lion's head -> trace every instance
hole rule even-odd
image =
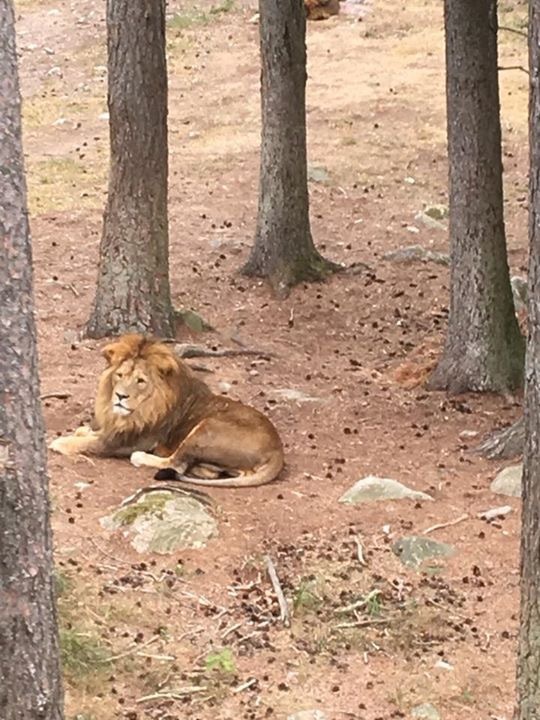
[[[108,365],[101,377],[96,402],[96,420],[100,426],[123,426],[126,428],[141,429],[153,424],[169,412],[180,393],[181,378],[187,371],[180,363],[172,351],[164,344],[140,335],[133,334],[124,336],[104,348],[103,353]]]

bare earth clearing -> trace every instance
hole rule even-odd
[[[442,4],[433,0],[378,0],[367,6],[362,22],[346,15],[308,26],[309,71],[308,109],[310,165],[327,169],[327,183],[310,182],[314,240],[329,258],[372,268],[316,286],[297,288],[286,302],[274,301],[265,286],[237,275],[253,235],[257,193],[259,124],[258,33],[251,6],[169,3],[170,139],[170,224],[172,283],[176,306],[195,309],[217,329],[195,341],[234,348],[233,337],[276,356],[269,361],[245,358],[204,359],[210,384],[232,383],[230,393],[268,412],[284,437],[288,465],[279,483],[251,491],[209,491],[219,504],[220,537],[203,550],[168,556],[138,556],[122,539],[103,530],[98,520],[130,493],[150,482],[151,473],[123,462],[49,457],[68,682],[68,717],[89,720],[116,718],[283,718],[295,711],[318,708],[333,720],[409,717],[413,706],[433,702],[443,718],[511,718],[517,623],[519,501],[510,499],[514,512],[502,522],[487,525],[476,513],[508,502],[490,492],[489,483],[500,467],[466,452],[482,435],[519,415],[518,399],[469,396],[450,400],[408,381],[423,377],[441,343],[448,303],[448,269],[435,263],[396,264],[382,259],[387,251],[414,243],[445,253],[446,233],[414,219],[423,206],[446,202]],[[49,438],[89,419],[97,374],[102,367],[98,343],[78,339],[93,295],[107,171],[107,141],[104,1],[20,0],[18,11],[28,179],[34,250],[42,392],[67,392],[71,397],[44,401]],[[508,232],[512,272],[523,274],[526,257],[526,75],[518,70],[501,72]],[[405,569],[391,551],[390,541],[466,515],[470,518],[429,536],[455,545],[457,552],[440,575],[424,576]],[[394,478],[436,497],[436,503],[389,502],[347,508],[336,501],[347,487],[368,473]],[[292,629],[283,628],[262,560],[265,553],[272,555],[287,596],[296,602]],[[526,64],[525,39],[507,32],[501,34],[503,66]],[[502,24],[522,28],[524,5],[503,8]],[[298,390],[319,400],[296,403],[273,394],[283,388]],[[356,628],[354,611],[339,612],[362,597],[369,598]],[[361,537],[368,567],[358,563],[356,537]],[[161,690],[171,691],[169,699],[145,699]],[[464,430],[479,432],[478,438],[459,437]]]

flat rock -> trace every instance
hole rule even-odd
[[[388,252],[383,255],[383,259],[394,262],[404,264],[418,262],[433,262],[437,264],[445,265],[449,265],[449,256],[448,254],[426,249],[420,245],[410,245]]]
[[[218,532],[216,521],[203,504],[193,497],[165,490],[158,490],[143,494],[138,500],[120,507],[110,515],[101,519],[102,526],[110,530],[120,530],[137,552],[141,553],[154,552],[160,554],[170,554],[183,549],[204,547],[210,538],[217,536]]]
[[[439,221],[435,219],[426,212],[420,212],[415,215],[415,220],[423,223],[427,228],[446,231],[446,225]]]
[[[424,703],[415,707],[411,711],[411,716],[420,720],[440,720],[440,714],[433,704],[429,703]]]
[[[493,493],[515,497],[521,497],[522,491],[522,479],[523,465],[521,462],[520,464],[512,465],[505,468],[500,472],[498,474],[492,482],[490,488]]]
[[[340,497],[339,502],[349,504],[357,504],[385,500],[398,500],[402,499],[423,500],[433,500],[433,498],[427,494],[410,488],[395,480],[387,478],[382,478],[370,475],[359,480]]]
[[[438,542],[426,537],[420,536],[407,536],[399,539],[393,543],[392,550],[399,558],[404,565],[415,569],[419,569],[428,561],[438,557],[449,557],[454,554],[455,550],[452,546],[445,543]]]
[[[288,715],[287,720],[328,720],[328,716],[324,713],[317,709],[312,710],[305,710],[295,713]]]

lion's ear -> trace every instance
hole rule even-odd
[[[174,356],[173,356],[168,353],[158,356],[155,360],[157,369],[161,374],[165,376],[170,375],[175,372],[178,368],[178,364]]]
[[[118,348],[119,343],[110,343],[103,348],[102,353],[103,356],[106,360],[110,367],[114,362],[115,358],[118,354],[119,346]]]

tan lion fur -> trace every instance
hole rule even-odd
[[[340,10],[340,0],[304,0],[304,3],[306,11],[307,20],[321,20],[328,19],[330,16],[339,14]]]
[[[104,348],[103,354],[109,364],[100,377],[95,404],[95,418],[92,428],[81,428],[72,435],[58,438],[51,443],[50,448],[65,455],[88,454],[107,456],[130,456],[134,466],[145,465],[163,470],[174,470],[180,479],[196,484],[230,487],[259,485],[272,481],[283,467],[283,449],[278,433],[268,418],[254,408],[220,395],[215,395],[167,345],[140,335],[124,335]]]

